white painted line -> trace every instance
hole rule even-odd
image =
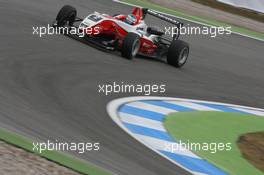
[[[197,21],[182,17],[173,15],[171,14],[162,12],[155,10],[156,11],[159,13],[172,17],[174,17],[188,21],[194,23],[206,26],[213,27],[215,26],[208,24],[201,22]],[[260,41],[262,41],[263,43],[264,39],[259,38],[244,34],[238,32],[232,31],[232,33],[245,37],[253,39]],[[142,7],[140,6],[129,3],[117,0],[111,0],[117,3],[123,4],[125,5],[137,7]]]
[[[126,122],[127,123],[136,125],[148,128],[157,130],[161,131],[166,132],[166,130],[163,125],[163,123],[158,121],[144,118],[129,114],[121,112],[119,112],[119,115],[122,122]]]
[[[175,142],[172,142],[166,141],[151,137],[138,134],[135,134],[135,136],[139,138],[142,141],[146,143],[153,148],[157,150],[168,151],[169,153],[169,150],[166,150],[168,145],[174,145],[174,148],[180,148],[176,150],[173,150],[173,153],[181,155],[188,156],[194,158],[199,158],[199,157],[187,149],[186,149],[179,144]]]
[[[154,105],[145,103],[143,102],[134,102],[126,104],[128,106],[135,107],[140,109],[147,110],[159,113],[165,115],[167,115],[171,113],[177,112],[176,110],[170,109],[167,108]]]
[[[192,175],[205,175],[207,174],[196,172]]]
[[[240,108],[234,107],[232,107],[233,109],[244,112],[249,113],[251,114],[260,116],[264,116],[264,111],[260,111],[247,109]]]
[[[196,110],[203,111],[220,111],[220,110],[212,108],[211,108],[207,106],[202,105],[189,102],[177,101],[167,101],[165,102],[177,105],[182,106]]]

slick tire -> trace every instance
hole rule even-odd
[[[136,56],[140,48],[140,36],[135,33],[128,33],[126,37],[124,38],[121,49],[121,53],[122,57],[132,60],[131,59]]]
[[[189,54],[189,47],[188,43],[185,42],[181,40],[173,40],[168,50],[167,58],[167,62],[168,64],[178,68],[181,68],[187,61]]]
[[[66,5],[62,7],[57,15],[56,19],[57,23],[57,26],[60,27],[65,26],[67,23],[67,21],[69,25],[72,26],[74,22],[77,15],[77,10],[73,7],[69,5]]]

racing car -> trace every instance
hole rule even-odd
[[[107,50],[115,51],[116,50],[121,52],[122,57],[129,59],[133,58],[137,55],[141,55],[153,58],[157,58],[166,59],[168,64],[180,68],[186,63],[189,53],[189,44],[179,39],[180,34],[176,30],[183,26],[183,23],[182,23],[162,14],[150,9],[135,7],[132,12],[132,14],[126,15],[119,14],[111,15],[95,12],[88,15],[84,18],[77,17],[77,9],[69,5],[65,5],[60,10],[57,15],[56,19],[53,24],[54,28],[63,27],[73,28],[85,33],[85,37],[82,37],[88,42]],[[164,37],[165,32],[154,27],[149,27],[144,20],[148,14],[159,19],[173,24],[175,31],[171,38]]]

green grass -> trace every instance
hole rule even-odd
[[[236,142],[240,135],[247,133],[260,131],[264,131],[264,118],[256,116],[250,115],[246,115],[235,113],[213,112],[183,112],[179,113],[173,114],[167,117],[164,124],[169,133],[175,138],[183,142],[190,143],[231,143],[232,150],[228,151],[219,151],[213,154],[209,151],[196,150],[195,152],[200,156],[205,159],[214,164],[223,170],[233,175],[263,175],[264,173],[261,172],[252,165],[245,159],[242,156]]]
[[[222,22],[207,18],[203,17],[195,16],[187,14],[184,12],[173,9],[171,9],[164,7],[160,6],[156,4],[151,3],[146,0],[121,0],[121,1],[130,3],[136,5],[144,7],[149,8],[166,13],[180,17],[195,21],[210,25],[215,26],[221,26],[225,27],[230,26],[232,27],[232,31],[235,32],[250,36],[256,38],[264,40],[264,34],[246,29],[238,26],[227,24]]]
[[[33,145],[31,140],[21,136],[5,130],[0,128],[0,140],[2,140],[8,143],[36,154],[49,160],[57,163],[61,165],[69,168],[73,170],[82,174],[91,175],[109,175],[111,174],[102,169],[92,165],[88,165],[88,164],[81,160],[64,153],[56,151],[45,151],[40,154],[39,152],[35,151],[33,151]]]

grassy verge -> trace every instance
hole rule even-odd
[[[91,175],[109,175],[111,174],[97,167],[88,164],[78,159],[64,153],[55,151],[45,151],[40,154],[39,152],[35,151],[33,151],[33,148],[32,141],[19,135],[12,133],[0,128],[0,140],[2,140],[8,143],[36,154],[49,160],[71,169],[82,174]]]
[[[190,143],[225,143],[231,143],[231,151],[218,151],[215,153],[211,153],[215,151],[192,150],[200,156],[205,159],[214,164],[231,175],[262,175],[264,174],[257,169],[245,159],[243,157],[237,145],[237,141],[240,135],[247,133],[260,131],[264,131],[264,118],[250,115],[244,115],[236,113],[212,112],[188,112],[184,113],[179,113],[173,114],[167,117],[164,124],[169,133],[175,138],[183,142]]]
[[[252,10],[243,8],[239,8],[223,3],[216,0],[191,0],[194,2],[202,4],[216,9],[220,9],[220,10],[234,14],[241,16],[243,16],[251,19],[256,20],[260,22],[264,22],[264,14],[262,13],[257,12]]]
[[[174,9],[170,9],[156,4],[151,3],[146,0],[121,0],[121,1],[130,3],[136,5],[144,7],[153,9],[161,12],[166,13],[173,15],[190,20],[199,22],[205,24],[215,26],[223,26],[225,27],[230,26],[232,27],[232,31],[238,33],[249,36],[255,38],[259,39],[264,40],[264,34],[246,29],[244,28],[228,24],[214,20],[205,18],[204,17],[194,16],[187,14],[184,12],[179,11]]]

